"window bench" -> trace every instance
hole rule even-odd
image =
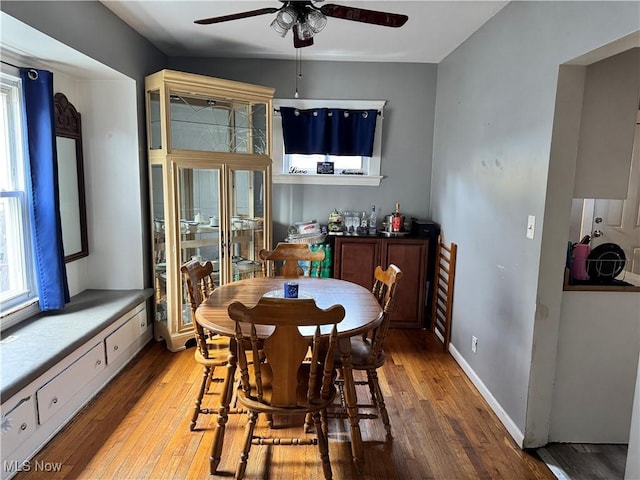
[[[28,460],[45,444],[96,394],[118,373],[153,336],[152,325],[147,313],[147,304],[153,293],[152,289],[135,290],[86,290],[73,297],[64,310],[42,313],[3,332],[0,342],[0,374],[3,465],[1,479],[8,479],[18,471],[29,469]]]

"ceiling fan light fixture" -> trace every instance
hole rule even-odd
[[[289,30],[289,28],[285,28],[279,23],[277,18],[275,18],[271,23],[270,25],[273,30],[279,35],[284,38]]]
[[[299,22],[297,25],[297,34],[299,39],[302,40],[308,40],[312,38],[314,36],[315,32],[309,25],[307,22]]]
[[[296,23],[298,15],[296,11],[290,6],[287,6],[279,10],[275,18],[271,24],[271,28],[275,31],[281,36],[284,37],[286,34],[293,26]]]
[[[324,29],[327,23],[327,18],[320,10],[309,9],[305,16],[305,22],[314,33],[318,33]]]

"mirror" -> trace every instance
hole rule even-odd
[[[81,115],[62,93],[56,93],[54,99],[56,140],[58,171],[60,208],[65,261],[67,263],[89,255],[88,247],[85,195],[81,125]]]

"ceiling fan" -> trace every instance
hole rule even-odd
[[[196,20],[193,23],[205,25],[235,20],[267,14],[278,13],[271,23],[271,28],[284,38],[289,30],[293,30],[294,48],[300,48],[313,45],[313,36],[324,28],[327,22],[327,16],[347,20],[389,27],[400,27],[405,24],[408,19],[407,15],[383,12],[333,4],[328,4],[318,7],[313,3],[318,3],[323,0],[309,1],[290,1],[280,0],[283,4],[280,8],[270,7],[227,15]]]

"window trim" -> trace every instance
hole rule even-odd
[[[273,173],[272,178],[274,184],[338,185],[369,186],[379,186],[383,177],[380,173],[382,146],[382,135],[385,100],[326,100],[304,99],[273,99],[274,110],[273,115]],[[284,147],[281,117],[278,109],[282,106],[304,109],[321,108],[366,109],[377,109],[380,113],[376,126],[373,155],[369,161],[369,175],[324,175],[310,174],[304,175],[283,173]]]

